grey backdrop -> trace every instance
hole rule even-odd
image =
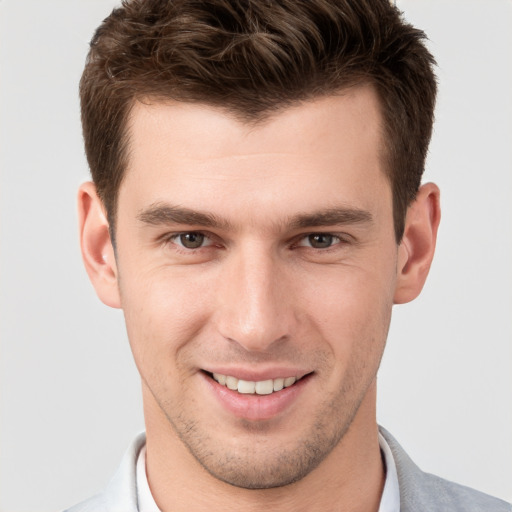
[[[88,176],[82,147],[77,96],[77,85],[92,31],[115,3],[111,0],[0,0],[1,277],[0,416],[0,509],[4,512],[38,512],[58,510],[99,490],[110,477],[132,437],[143,428],[139,382],[125,336],[122,314],[99,303],[81,265],[76,232],[75,198],[77,185]],[[438,182],[442,190],[443,214],[437,257],[423,295],[412,304],[396,307],[387,350],[380,373],[379,421],[392,431],[422,468],[512,501],[512,120],[512,2],[505,0],[405,0],[397,2],[411,21],[426,30],[439,63],[440,94],[436,128],[425,178]]]

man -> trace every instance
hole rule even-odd
[[[393,305],[410,301],[420,293],[432,261],[440,215],[438,187],[420,183],[432,125],[436,89],[432,58],[423,45],[423,34],[404,22],[389,1],[169,1],[127,1],[106,19],[95,35],[81,85],[82,113],[86,150],[94,182],[82,185],[79,195],[81,245],[86,269],[103,303],[124,310],[130,343],[142,380],[146,435],[135,440],[113,481],[103,493],[71,510],[170,510],[349,510],[354,511],[465,510],[511,510],[507,503],[420,472],[386,430],[379,430],[375,419],[376,375],[386,340]]]

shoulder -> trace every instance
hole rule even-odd
[[[419,512],[423,510],[443,510],[443,512],[512,512],[512,506],[507,502],[472,489],[446,480],[431,474],[423,472],[414,463],[390,433],[381,427],[380,430],[389,445],[396,464],[400,490],[401,512]]]
[[[443,510],[449,510],[465,512],[512,512],[512,508],[511,504],[499,499],[465,486],[457,484],[427,473],[423,473],[422,483],[423,489],[423,493],[429,496],[435,496],[434,502],[438,503],[443,506]],[[410,497],[414,499],[414,493]]]
[[[139,452],[145,444],[145,434],[143,433],[137,436],[126,452],[116,473],[103,492],[66,510],[65,512],[134,512],[138,511],[137,500],[136,471],[136,463]]]

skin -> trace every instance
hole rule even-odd
[[[78,196],[84,263],[100,298],[108,305],[124,309],[129,340],[142,381],[147,438],[147,473],[151,489],[160,510],[260,510],[263,505],[279,510],[378,510],[384,479],[375,419],[376,375],[386,340],[393,304],[410,301],[421,292],[433,256],[439,217],[439,191],[434,184],[423,185],[408,211],[404,239],[397,245],[393,227],[391,188],[382,166],[379,104],[372,87],[363,87],[284,110],[256,125],[247,125],[210,106],[172,103],[135,103],[129,125],[130,159],[119,193],[115,255],[109,238],[106,217],[91,182],[83,185]],[[307,376],[287,406],[264,418],[257,405],[273,398],[249,399],[248,411],[237,415],[225,407],[208,372],[218,371],[230,375],[278,376],[286,372]],[[192,240],[200,244],[196,249],[182,246]]]

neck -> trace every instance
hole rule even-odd
[[[283,487],[259,490],[254,490],[239,488],[223,482],[210,475],[194,458],[176,435],[165,416],[158,407],[150,393],[143,390],[147,437],[146,470],[151,491],[161,512],[191,512],[209,510],[240,511],[260,511],[265,508],[282,512],[344,510],[356,512],[377,512],[385,479],[385,474],[380,452],[375,412],[376,391],[374,383],[370,388],[344,437],[321,464],[300,481]]]

